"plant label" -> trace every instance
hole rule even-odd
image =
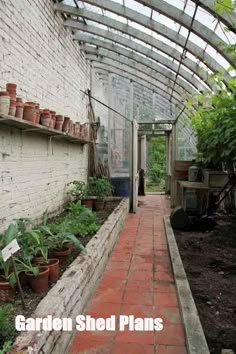
[[[15,239],[9,243],[6,247],[2,249],[2,253],[3,261],[5,262],[15,253],[20,249],[20,247],[16,239]]]

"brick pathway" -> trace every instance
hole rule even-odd
[[[87,314],[95,318],[124,315],[132,315],[139,317],[163,318],[164,328],[161,332],[130,331],[104,332],[83,332],[77,333],[69,352],[71,354],[83,353],[90,354],[94,353],[105,354],[186,354],[185,339],[176,293],[164,229],[163,220],[163,215],[169,215],[170,211],[168,207],[169,203],[165,196],[160,195],[140,197],[140,206],[136,215],[130,214],[123,230],[109,260],[104,274],[89,306]]]

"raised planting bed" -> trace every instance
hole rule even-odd
[[[19,296],[14,303],[14,307],[10,316],[13,321],[17,314],[22,314],[26,317],[45,317],[49,315],[61,318],[72,318],[73,321],[76,316],[85,312],[87,304],[89,301],[105,268],[109,256],[115,244],[129,212],[129,199],[116,200],[113,205],[114,209],[105,215],[104,211],[98,213],[99,219],[105,221],[95,235],[84,239],[84,244],[86,243],[87,254],[80,253],[73,251],[72,255],[61,268],[61,276],[57,283],[51,287],[48,293],[43,295],[34,293],[28,288],[25,295],[27,304],[27,311],[23,310]],[[55,331],[41,331],[39,332],[22,332],[16,339],[12,347],[11,353],[26,352],[32,347],[32,353],[65,353],[74,331],[65,332]]]
[[[175,235],[179,250],[192,292],[211,354],[221,354],[222,349],[232,349],[236,354],[236,303],[235,299],[236,289],[236,219],[231,217],[221,216],[215,218],[217,225],[215,229],[207,233],[199,232],[185,232],[175,231]]]

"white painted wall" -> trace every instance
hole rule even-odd
[[[64,29],[62,16],[54,13],[52,0],[0,0],[0,87],[4,88],[7,82],[17,83],[17,93],[25,100],[38,102],[42,108],[49,108],[63,115],[68,115],[75,121],[83,122],[87,120],[87,97],[80,93],[80,89],[85,90],[90,87],[90,65],[79,48],[79,43],[73,42],[70,30]],[[50,142],[50,138],[32,133],[23,133],[21,130],[0,125],[0,230],[4,229],[14,218],[25,217],[40,218],[46,207],[52,213],[62,206],[66,197],[66,184],[75,179],[87,180],[87,148],[82,149],[81,145],[56,141]]]

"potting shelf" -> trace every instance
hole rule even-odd
[[[33,132],[50,136],[52,138],[59,138],[74,143],[78,143],[82,145],[91,143],[89,142],[91,141],[82,138],[76,137],[54,129],[48,128],[42,125],[33,123],[22,119],[16,118],[12,116],[0,114],[0,124],[4,124],[5,125],[14,127],[22,130],[25,132]]]

